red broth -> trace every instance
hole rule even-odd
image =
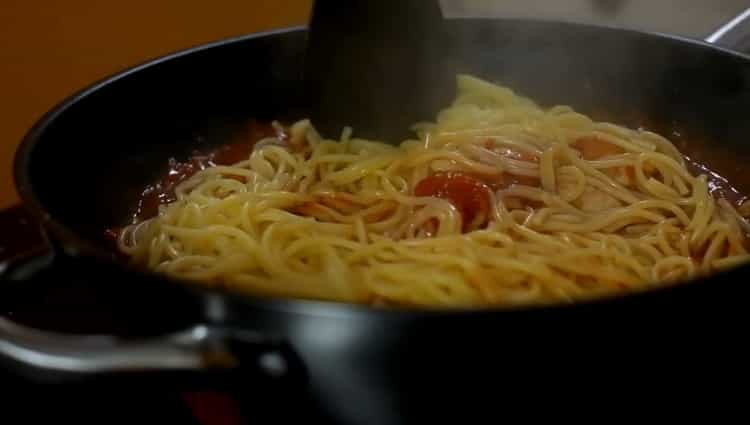
[[[137,202],[137,208],[131,219],[136,222],[148,219],[157,215],[159,206],[176,200],[175,188],[198,172],[206,168],[218,165],[230,165],[248,159],[253,150],[255,144],[260,140],[271,137],[276,138],[281,142],[285,142],[289,138],[285,132],[277,129],[268,123],[251,120],[248,124],[246,132],[236,141],[224,145],[208,152],[202,152],[194,151],[191,157],[181,162],[172,157],[168,161],[168,168],[164,175],[154,183],[147,186],[141,194]]]
[[[267,122],[250,120],[244,133],[237,140],[206,152],[195,151],[186,161],[178,161],[172,157],[168,161],[168,167],[162,176],[143,190],[137,201],[137,207],[131,222],[137,222],[157,216],[159,206],[176,200],[175,188],[196,173],[206,168],[218,165],[229,165],[249,158],[255,145],[259,140],[270,137],[275,138],[281,143],[288,143],[289,136],[284,130],[278,129]],[[486,225],[489,207],[489,191],[517,183],[538,186],[538,179],[530,178],[520,181],[512,176],[502,175],[492,178],[455,172],[456,173],[436,173],[419,182],[415,188],[415,195],[420,196],[437,196],[452,202],[462,215],[464,231],[471,231],[470,226],[480,215],[484,217],[479,227]],[[705,174],[708,179],[710,193],[717,199],[725,199],[735,206],[741,206],[748,198],[722,175],[706,165],[686,155],[686,166],[693,175]],[[106,239],[114,240],[120,232],[118,228],[105,229]],[[687,144],[679,135],[675,134],[679,148],[685,148]]]

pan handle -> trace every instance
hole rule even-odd
[[[706,42],[740,52],[750,53],[750,8],[748,8],[736,16],[730,21],[721,26],[704,39]]]
[[[302,369],[301,364],[290,348],[283,341],[247,331],[237,331],[206,325],[197,325],[179,332],[144,341],[126,341],[110,336],[75,336],[42,331],[17,324],[0,316],[0,361],[11,362],[11,370],[37,382],[52,383],[66,383],[95,376],[99,379],[105,376],[171,374],[189,380],[203,380],[212,374],[221,375],[229,373],[246,378],[250,375],[277,381],[300,376]]]
[[[174,333],[138,340],[107,335],[75,335],[46,331],[17,323],[0,312],[0,369],[5,364],[10,365],[5,370],[36,382],[57,384],[80,381],[90,378],[152,376],[156,374],[176,378],[165,381],[184,384],[203,383],[208,385],[241,383],[258,382],[285,384],[287,380],[305,377],[302,362],[284,339],[250,331],[212,325],[198,324]],[[0,284],[25,283],[26,275],[40,269],[55,267],[55,255],[40,224],[21,205],[0,211],[0,226],[4,231],[0,236]],[[219,374],[223,379],[215,379]]]

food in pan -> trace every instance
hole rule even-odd
[[[183,163],[173,162],[170,174],[144,192],[139,215],[118,234],[118,248],[136,264],[169,276],[258,295],[319,299],[378,305],[461,306],[513,305],[566,302],[681,283],[748,260],[748,206],[727,184],[718,196],[711,175],[691,173],[688,160],[668,139],[654,133],[593,120],[567,106],[542,107],[508,89],[470,76],[458,76],[458,95],[453,104],[440,112],[434,122],[415,124],[416,137],[397,146],[356,137],[347,128],[338,140],[323,139],[306,119],[286,126],[256,126],[252,142],[238,143]]]

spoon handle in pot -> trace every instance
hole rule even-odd
[[[704,39],[706,42],[741,52],[750,53],[750,8],[748,8],[736,16],[731,20],[718,28]]]

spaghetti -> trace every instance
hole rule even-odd
[[[564,302],[604,295],[631,292],[679,282],[745,262],[748,258],[746,234],[750,228],[741,213],[749,208],[711,197],[706,175],[690,175],[683,156],[670,141],[656,134],[595,121],[565,105],[545,109],[503,87],[464,75],[458,77],[458,97],[452,105],[439,113],[435,122],[415,125],[416,138],[396,146],[353,137],[348,128],[338,141],[322,139],[306,119],[279,131],[284,137],[265,136],[240,162],[203,168],[174,188],[174,199],[160,207],[157,216],[133,223],[119,232],[118,247],[136,263],[169,276],[259,295],[320,299],[381,305],[470,306]]]

